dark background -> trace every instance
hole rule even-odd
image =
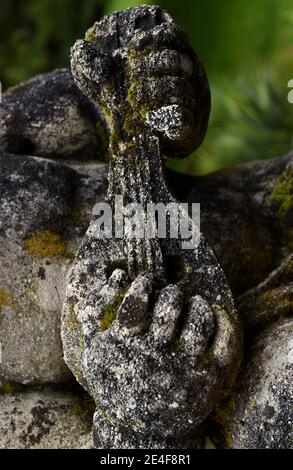
[[[254,159],[274,157],[285,153],[293,147],[293,104],[288,103],[288,81],[293,78],[293,0],[158,0],[154,2],[146,0],[142,3],[157,3],[167,9],[175,19],[189,34],[193,45],[206,67],[212,91],[213,106],[209,131],[204,143],[196,153],[182,162],[171,162],[172,166],[181,171],[192,173],[203,173],[225,166]],[[0,79],[4,90],[39,73],[69,65],[69,49],[76,38],[83,37],[86,30],[105,13],[139,4],[142,2],[127,0],[1,0],[0,9]]]

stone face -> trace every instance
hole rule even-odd
[[[47,158],[91,160],[103,159],[107,152],[105,128],[98,109],[85,98],[74,84],[71,74],[68,70],[62,69],[52,73],[40,75],[14,88],[3,94],[0,110],[0,147],[3,151],[19,154],[27,154]]]
[[[240,383],[240,390],[233,399],[232,411],[225,424],[225,434],[228,438],[228,447],[233,448],[261,448],[280,449],[293,448],[293,323],[292,319],[286,319],[273,324],[258,336],[251,350],[251,360],[246,364]]]
[[[73,379],[64,363],[60,335],[60,318],[68,271],[79,243],[91,216],[91,209],[99,192],[104,190],[104,182],[99,182],[98,169],[89,167],[85,173],[81,166],[76,170],[44,159],[2,153],[0,155],[0,260],[1,264],[0,279],[0,341],[1,349],[0,380],[27,383],[63,382]]]
[[[91,437],[92,413],[89,405],[73,393],[58,391],[47,387],[42,391],[27,390],[24,392],[9,393],[4,395],[0,393],[0,449],[83,449],[92,447]]]

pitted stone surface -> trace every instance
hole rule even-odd
[[[91,210],[95,202],[106,199],[107,168],[86,162],[105,154],[105,144],[96,137],[97,119],[103,128],[99,107],[108,108],[100,101],[100,92],[93,96],[100,106],[93,105],[76,88],[68,71],[63,70],[37,77],[4,95],[0,116],[0,146],[13,153],[0,153],[0,221],[1,243],[0,334],[2,361],[0,369],[0,385],[11,394],[3,397],[2,404],[8,411],[0,420],[4,446],[60,447],[59,434],[66,435],[60,445],[68,447],[83,446],[75,424],[67,434],[67,414],[55,406],[56,415],[64,417],[64,424],[54,422],[51,442],[46,438],[32,443],[43,421],[35,422],[24,409],[29,410],[34,400],[43,400],[40,392],[23,391],[15,401],[12,382],[64,382],[72,379],[62,360],[60,340],[60,310],[72,258],[91,219]],[[194,400],[188,409],[181,400],[185,393],[182,375],[193,386],[199,402],[204,392],[201,383],[221,387],[213,368],[217,360],[224,374],[230,361],[229,346],[235,339],[233,324],[227,318],[225,288],[223,305],[213,304],[208,295],[222,276],[204,286],[200,293],[185,290],[181,263],[171,257],[166,270],[166,245],[155,242],[157,257],[152,275],[140,264],[137,275],[126,273],[129,260],[154,262],[154,256],[145,257],[151,247],[140,245],[141,257],[125,257],[125,246],[99,245],[92,238],[93,222],[77,259],[80,270],[73,288],[75,295],[67,297],[69,308],[65,326],[67,359],[78,380],[87,388],[80,353],[91,343],[84,357],[97,376],[104,370],[100,389],[90,376],[89,384],[99,403],[94,419],[94,439],[96,447],[203,447],[202,430],[194,423],[186,423],[175,434],[167,416],[179,423],[179,412],[188,419],[193,406],[199,423],[209,408],[205,404],[206,392],[202,401],[204,413]],[[200,178],[167,172],[169,186],[179,199],[201,203],[202,229],[222,266],[234,294],[243,294],[237,301],[246,331],[246,352],[240,389],[230,395],[234,415],[224,411],[226,444],[231,447],[289,447],[292,395],[289,363],[292,333],[286,318],[292,316],[292,257],[291,253],[292,219],[291,215],[292,153],[279,159],[254,162]],[[169,201],[161,171],[161,154],[185,156],[195,144],[179,127],[184,118],[184,97],[189,94],[194,70],[202,70],[200,63],[195,61],[185,37],[166,14],[156,15],[156,9],[146,7],[143,32],[137,30],[137,12],[133,14],[131,32],[123,45],[115,43],[113,50],[120,49],[122,61],[127,59],[129,76],[134,85],[126,94],[131,107],[120,109],[122,116],[127,115],[125,130],[132,136],[148,130],[152,137],[146,140],[136,138],[133,152],[126,148],[120,134],[112,135],[112,150],[116,160],[110,167],[117,171],[115,178],[110,178],[109,196],[119,188],[131,202],[137,194],[130,183],[134,180],[150,188],[144,197],[154,197],[154,188],[163,188],[160,194]],[[135,411],[141,400],[136,393],[135,386],[158,362],[168,368],[157,380],[168,377],[169,366],[174,368],[183,360],[177,374],[169,375],[176,398],[159,392],[166,382],[152,384],[154,391],[144,390],[148,403],[145,424],[157,414],[161,432],[146,436]],[[16,405],[22,414],[20,427],[33,424],[33,431],[22,443],[13,429],[13,410]],[[111,45],[119,23],[126,31],[128,27],[120,13],[112,23],[112,33],[105,40],[105,50]],[[208,117],[209,101],[203,74],[197,93],[203,93],[203,116]],[[120,382],[124,383],[131,400],[114,402]],[[128,56],[127,47],[135,29],[138,33],[136,45]],[[195,362],[203,377],[194,378],[188,369]],[[112,101],[114,88],[109,87],[106,96],[116,112],[119,104]],[[208,269],[197,281],[212,280],[213,269]],[[96,25],[87,35],[88,44],[94,44]],[[117,254],[113,265],[108,263],[107,249]],[[152,172],[153,186],[143,177],[149,168]],[[66,164],[58,165],[41,157],[66,160]],[[203,121],[197,136],[197,145],[203,136],[205,126]],[[251,350],[251,343],[257,331],[260,335]],[[263,363],[267,375],[257,374]],[[127,178],[121,190],[121,173]],[[146,155],[149,161],[147,165],[140,164]],[[104,32],[108,33],[108,22],[104,20]],[[132,345],[129,357],[125,345]],[[105,59],[103,72],[108,80]],[[44,415],[47,407],[38,405]],[[129,244],[134,254],[138,247]],[[127,427],[122,418],[132,421]],[[133,170],[141,165],[141,174]],[[107,265],[106,272],[96,270]],[[121,360],[126,369],[119,370]],[[161,19],[167,28],[159,27]],[[250,366],[256,364],[255,375]],[[106,338],[111,348],[106,350]]]
[[[106,138],[105,128],[99,110],[85,98],[75,85],[69,70],[61,69],[51,73],[39,75],[24,83],[14,87],[3,94],[0,109],[0,149],[6,152],[47,158],[66,160],[71,159],[79,159],[83,161],[102,159],[106,156],[107,149],[104,142]]]
[[[222,390],[234,375],[240,360],[241,332],[229,287],[215,256],[201,234],[198,249],[182,250],[183,237],[160,239],[157,233],[153,239],[132,237],[126,232],[122,239],[95,237],[99,220],[93,220],[75,259],[64,304],[62,330],[65,359],[76,377],[95,399],[97,406],[94,422],[95,446],[162,447],[197,446],[200,439],[199,426],[211,411]],[[176,26],[169,15],[157,7],[142,6],[107,16],[88,31],[85,41],[77,41],[71,51],[72,72],[77,84],[88,97],[101,106],[106,117],[110,131],[111,162],[109,172],[109,188],[105,199],[114,209],[115,195],[123,195],[124,203],[139,202],[146,214],[146,203],[176,203],[167,187],[163,176],[162,155],[187,155],[201,143],[206,130],[210,105],[209,90],[203,67],[194,53],[184,32]],[[156,69],[154,63],[154,54],[164,53],[165,61]],[[189,227],[196,229],[182,208],[180,213]],[[146,70],[144,74],[141,64],[142,57]]]
[[[79,168],[75,169],[41,158],[9,154],[0,152],[0,258],[1,265],[0,276],[0,344],[1,348],[0,379],[6,382],[33,383],[55,383],[66,382],[73,379],[71,374],[64,362],[60,334],[61,312],[67,281],[68,271],[72,263],[73,255],[77,249],[91,217],[91,209],[100,192],[105,190],[106,180],[100,180],[89,167],[86,171]],[[95,173],[100,170],[95,165]]]
[[[234,399],[234,409],[226,425],[226,435],[229,435],[229,447],[236,448],[246,448],[293,449],[293,443],[293,324],[292,319],[286,319],[273,324],[256,339],[251,351],[251,359],[247,364],[242,376],[240,392]]]
[[[91,430],[92,414],[88,404],[74,394],[66,391],[58,391],[47,386],[43,391],[29,390],[4,394],[2,394],[0,389],[0,449],[84,449],[92,448]]]

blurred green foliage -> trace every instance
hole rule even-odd
[[[210,171],[226,165],[258,158],[266,158],[283,154],[293,147],[293,106],[288,103],[288,81],[293,78],[293,0],[287,0],[183,0],[161,0],[151,1],[143,0],[144,3],[156,3],[166,8],[188,33],[195,49],[205,65],[211,85],[213,106],[208,134],[203,144],[196,154],[181,162],[172,161],[170,165],[180,171],[196,173]],[[0,78],[5,88],[24,80],[38,73],[69,65],[69,49],[76,38],[83,37],[85,30],[103,14],[142,3],[136,0],[23,0],[7,0],[1,4],[0,15]]]
[[[208,132],[202,145],[194,154],[182,161],[173,161],[168,164],[173,169],[187,173],[206,173],[226,166],[258,159],[271,158],[285,154],[293,148],[293,105],[288,102],[288,95],[287,80],[269,70],[261,69],[254,72],[254,78],[240,75],[235,80],[223,75],[216,81],[211,81],[212,89],[213,103]]]
[[[86,29],[104,12],[105,0],[26,0],[22,1],[16,0],[1,1],[0,16],[0,78],[3,84],[4,88],[29,78],[35,74],[50,71],[55,68],[69,66],[69,48],[77,37],[83,37]]]

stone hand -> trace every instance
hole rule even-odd
[[[230,359],[231,350],[235,349],[234,339],[236,334],[230,327],[230,320],[225,312],[217,305],[210,306],[201,296],[195,296],[185,301],[183,293],[177,285],[169,285],[158,292],[154,298],[153,280],[140,274],[132,283],[124,271],[117,269],[113,273],[106,284],[100,289],[92,291],[80,306],[80,320],[82,324],[85,344],[84,359],[88,387],[98,406],[95,418],[96,426],[100,431],[95,433],[96,447],[104,447],[111,446],[115,440],[117,447],[132,446],[156,446],[162,438],[165,446],[176,446],[180,441],[184,447],[193,446],[198,426],[211,411],[219,390],[220,379],[219,372],[225,361]],[[106,420],[106,428],[100,424]]]
[[[97,406],[94,422],[95,445],[101,447],[198,446],[199,426],[211,411],[222,390],[231,382],[239,360],[239,327],[231,293],[224,275],[214,255],[201,234],[194,249],[182,249],[183,235],[173,239],[168,232],[165,238],[160,238],[158,222],[154,238],[129,236],[127,230],[122,238],[96,237],[98,220],[93,220],[74,262],[63,311],[63,341],[66,361],[77,378],[95,399]],[[185,157],[200,144],[206,131],[210,107],[209,87],[203,67],[193,51],[185,34],[164,11],[157,7],[143,6],[107,16],[89,30],[84,41],[77,41],[71,52],[72,73],[80,89],[103,109],[109,129],[111,158],[106,202],[114,210],[116,195],[122,195],[124,204],[139,203],[145,219],[148,204],[176,204],[166,185],[162,165],[163,155]],[[180,214],[189,227],[197,230],[187,213],[180,209]],[[128,220],[124,212],[124,224]]]

